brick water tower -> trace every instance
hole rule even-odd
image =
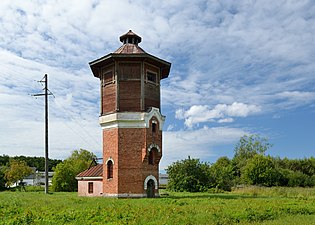
[[[142,38],[130,30],[119,38],[123,45],[115,51],[89,63],[94,76],[100,79],[101,105],[99,121],[103,131],[103,196],[114,197],[154,197],[158,196],[159,163],[162,156],[162,129],[165,118],[161,113],[160,90],[160,83],[161,79],[167,78],[170,71],[171,63],[156,57],[145,52],[139,45]]]

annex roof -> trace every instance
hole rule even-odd
[[[103,176],[103,164],[99,164],[97,165],[92,167],[78,174],[76,177],[80,179],[81,178],[87,177],[90,178],[98,178]]]

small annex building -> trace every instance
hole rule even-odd
[[[81,196],[102,196],[103,192],[103,164],[98,164],[80,173],[75,177],[78,181],[78,195]]]

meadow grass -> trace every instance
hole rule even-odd
[[[315,188],[292,187],[270,187],[250,186],[246,186],[244,187],[238,188],[234,188],[232,191],[233,194],[237,194],[255,196],[267,196],[272,197],[270,196],[277,197],[292,197],[307,198],[311,198],[315,199]]]
[[[99,197],[78,197],[76,193],[54,193],[46,195],[42,192],[9,192],[0,192],[0,224],[117,224],[226,224],[315,224],[315,205],[314,196],[295,196],[285,197],[262,194],[253,195],[244,193],[224,193],[220,194],[202,193],[177,193],[169,192],[160,198],[152,199],[111,199]],[[315,189],[311,189],[314,195]]]

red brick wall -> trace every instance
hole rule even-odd
[[[118,175],[118,164],[119,166],[118,159],[118,130],[117,128],[113,128],[111,129],[107,129],[103,130],[103,193],[109,193],[114,194],[118,192],[118,183],[117,179]],[[107,179],[107,166],[106,161],[110,158],[112,158],[114,163],[113,166],[113,178],[111,179]]]
[[[145,129],[137,128],[120,128],[119,131],[119,154],[118,152],[119,160],[119,169],[118,173],[119,179],[119,193],[143,193],[142,167],[142,152],[145,148]]]
[[[159,169],[159,164],[162,154],[162,133],[159,129],[159,125],[157,123],[156,132],[152,133],[152,128],[126,128],[119,128],[105,129],[103,132],[103,138],[104,148],[103,152],[104,168],[104,179],[103,183],[104,193],[117,194],[123,194],[127,193],[132,194],[141,194],[145,193],[144,186],[144,181],[147,176],[154,175],[158,181]],[[151,144],[156,144],[160,147],[160,152],[156,151],[154,165],[150,165],[148,161],[148,149]],[[107,169],[106,160],[111,157],[114,162],[114,170],[112,179],[107,179]],[[152,119],[149,123],[152,124]],[[158,119],[152,118],[156,121]]]
[[[158,180],[159,178],[159,163],[162,156],[162,132],[160,129],[158,121],[154,116],[150,121],[150,126],[146,131],[146,157],[143,163],[142,173],[143,175],[143,182],[147,176],[152,175]],[[159,146],[160,150],[160,152],[156,151],[155,156],[154,165],[150,165],[148,161],[148,149],[151,144],[155,144]],[[156,127],[156,131],[152,133],[152,122],[153,120],[157,122]]]

